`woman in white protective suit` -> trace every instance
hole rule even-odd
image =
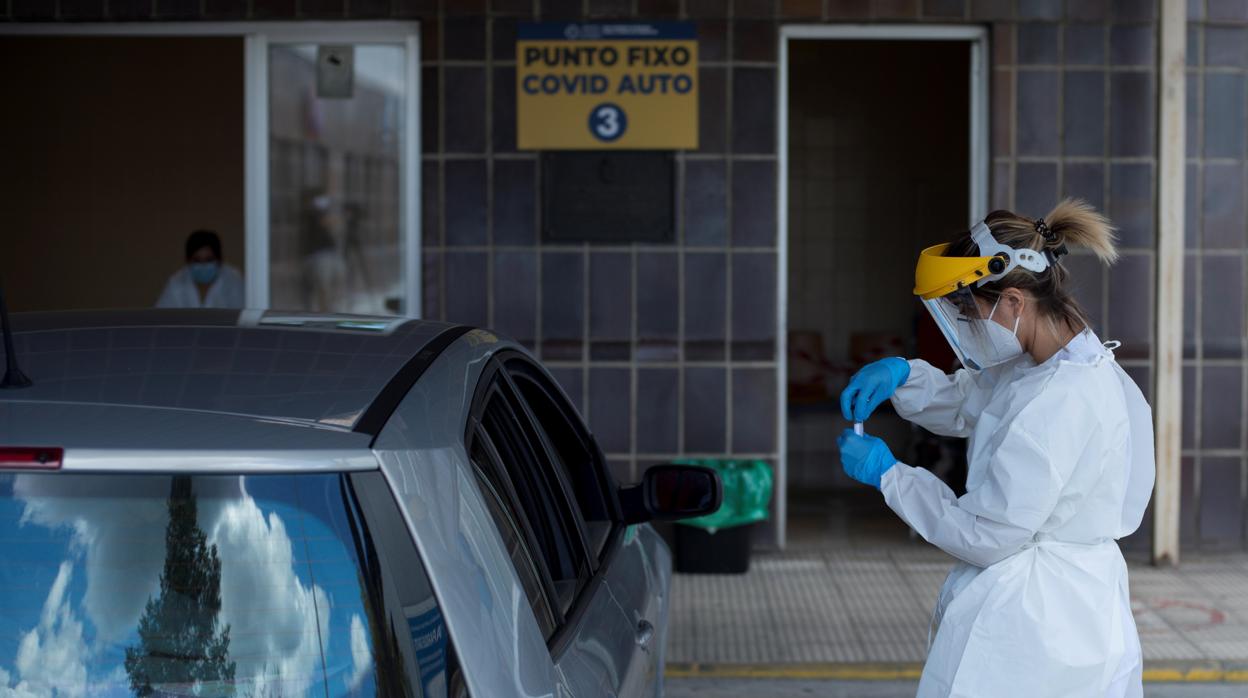
[[[960,560],[944,583],[933,618],[934,633],[917,695],[989,698],[1035,696],[1062,698],[1142,696],[1142,656],[1129,601],[1127,568],[1116,541],[1138,528],[1154,486],[1152,412],[1137,387],[1116,363],[1111,348],[1096,337],[1070,292],[1068,274],[1060,262],[1069,245],[1088,249],[1107,265],[1116,259],[1113,231],[1104,218],[1082,202],[1066,200],[1039,221],[999,210],[949,244],[923,250],[916,268],[916,291],[965,367],[950,376],[924,362],[890,358],[866,366],[853,377],[840,399],[845,419],[861,423],[889,397],[900,415],[935,433],[969,438],[967,493],[959,498],[930,472],[898,462],[881,439],[846,430],[839,440],[843,467],[853,478],[879,488],[891,509],[925,539]]]

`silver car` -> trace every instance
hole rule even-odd
[[[11,384],[21,368],[32,386],[0,388],[0,696],[624,696],[661,695],[670,567],[670,551],[645,520],[707,514],[720,503],[720,482],[711,470],[657,465],[638,486],[619,487],[575,408],[543,369],[519,346],[483,330],[413,320],[246,311],[121,311],[16,315],[6,356]]]

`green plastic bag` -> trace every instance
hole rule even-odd
[[[769,505],[773,488],[773,475],[771,465],[761,460],[686,459],[674,462],[679,464],[709,467],[719,474],[723,487],[723,499],[720,508],[713,514],[682,520],[677,523],[702,528],[713,534],[718,529],[744,525],[765,520],[769,517]]]

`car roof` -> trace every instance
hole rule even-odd
[[[265,443],[271,448],[337,448],[367,446],[407,390],[443,348],[469,328],[441,323],[394,317],[239,310],[137,310],[129,311],[77,311],[13,314],[14,351],[23,372],[34,382],[30,387],[0,390],[0,444],[39,437],[45,445],[89,444],[94,447],[201,448],[228,439],[230,449]]]

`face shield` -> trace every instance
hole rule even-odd
[[[973,288],[1000,279],[1019,267],[1038,273],[1048,268],[1048,259],[1040,252],[1028,249],[1015,249],[998,243],[985,223],[980,222],[970,232],[983,257],[946,257],[947,245],[939,245],[922,250],[916,269],[914,293],[918,296],[963,366],[975,374],[1018,356],[1022,352],[1016,337],[1017,322],[1014,333],[991,319],[996,307],[984,312],[972,293]]]
[[[980,370],[979,365],[968,358],[962,348],[958,330],[959,324],[968,322],[967,318],[961,315],[956,306],[949,299],[948,298],[920,299],[923,305],[933,319],[936,325],[961,364],[969,370]]]
[[[1017,321],[1013,332],[992,320],[996,308],[995,304],[986,314],[969,289],[964,288],[939,298],[925,299],[921,301],[961,363],[968,370],[975,373],[1010,360],[1023,353],[1016,337]]]

